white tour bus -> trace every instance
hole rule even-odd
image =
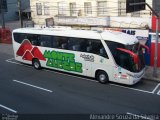
[[[97,79],[101,83],[105,83],[109,81],[125,84],[132,85],[138,82],[143,76],[145,72],[145,64],[143,56],[144,49],[148,49],[146,46],[139,44],[138,40],[134,37],[121,32],[105,31],[76,30],[59,28],[22,28],[18,29],[15,29],[12,34],[14,54],[16,60],[25,63],[33,65],[35,69],[40,69],[41,67],[53,69],[71,73],[92,77]]]

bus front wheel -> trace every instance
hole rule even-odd
[[[33,67],[38,70],[41,69],[41,65],[38,59],[33,59],[32,62]]]
[[[101,83],[104,84],[108,82],[109,81],[108,74],[104,71],[98,71],[96,75],[96,79]]]

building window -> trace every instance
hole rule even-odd
[[[97,9],[98,13],[99,16],[104,15],[108,14],[107,13],[107,2],[105,1],[99,1],[97,5]]]
[[[92,14],[92,9],[91,2],[85,2],[84,5],[84,9],[85,15]]]
[[[50,10],[49,4],[47,1],[45,4],[44,2],[44,15],[50,15],[50,11],[49,8]]]
[[[40,3],[36,3],[36,5],[37,15],[42,15],[42,4]]]
[[[76,16],[77,15],[76,12],[77,14],[76,9],[76,3],[74,2],[72,3],[70,3],[70,16]]]
[[[61,1],[59,2],[58,3],[58,16],[65,16],[66,14],[67,8],[66,7],[67,5],[65,1]]]
[[[7,1],[8,0],[1,0],[2,4],[1,2],[2,6],[2,9],[5,11],[3,12],[8,12]]]
[[[126,12],[126,2],[123,0],[119,0],[118,3],[118,16],[126,16],[127,15]]]
[[[132,12],[131,15],[133,17],[140,17],[140,11],[135,11],[137,12]]]

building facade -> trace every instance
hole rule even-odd
[[[30,0],[30,5],[32,12],[32,19],[35,23],[36,24],[41,25],[45,25],[45,19],[48,18],[53,18],[56,25],[78,25],[91,26],[95,26],[100,25],[98,26],[112,27],[133,28],[146,28],[151,27],[151,20],[152,14],[148,7],[145,8],[147,9],[142,11],[131,13],[126,13],[126,0],[49,0],[51,1],[45,0]],[[151,6],[153,6],[152,0],[146,0],[147,3]]]
[[[18,18],[19,14],[18,16],[18,10],[19,8],[18,7],[17,0],[6,0],[7,6],[6,4],[7,8],[5,9],[7,9],[4,13],[4,17],[6,22],[9,21],[11,21],[18,20],[19,16]],[[21,7],[22,11],[30,7],[30,0],[21,0],[21,4],[22,2]]]
[[[153,0],[153,7],[160,16],[160,0]]]

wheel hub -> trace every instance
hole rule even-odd
[[[35,61],[34,66],[37,68],[39,68],[39,64],[36,62]]]
[[[106,78],[107,77],[103,74],[102,73],[99,77],[100,81],[104,81]]]

